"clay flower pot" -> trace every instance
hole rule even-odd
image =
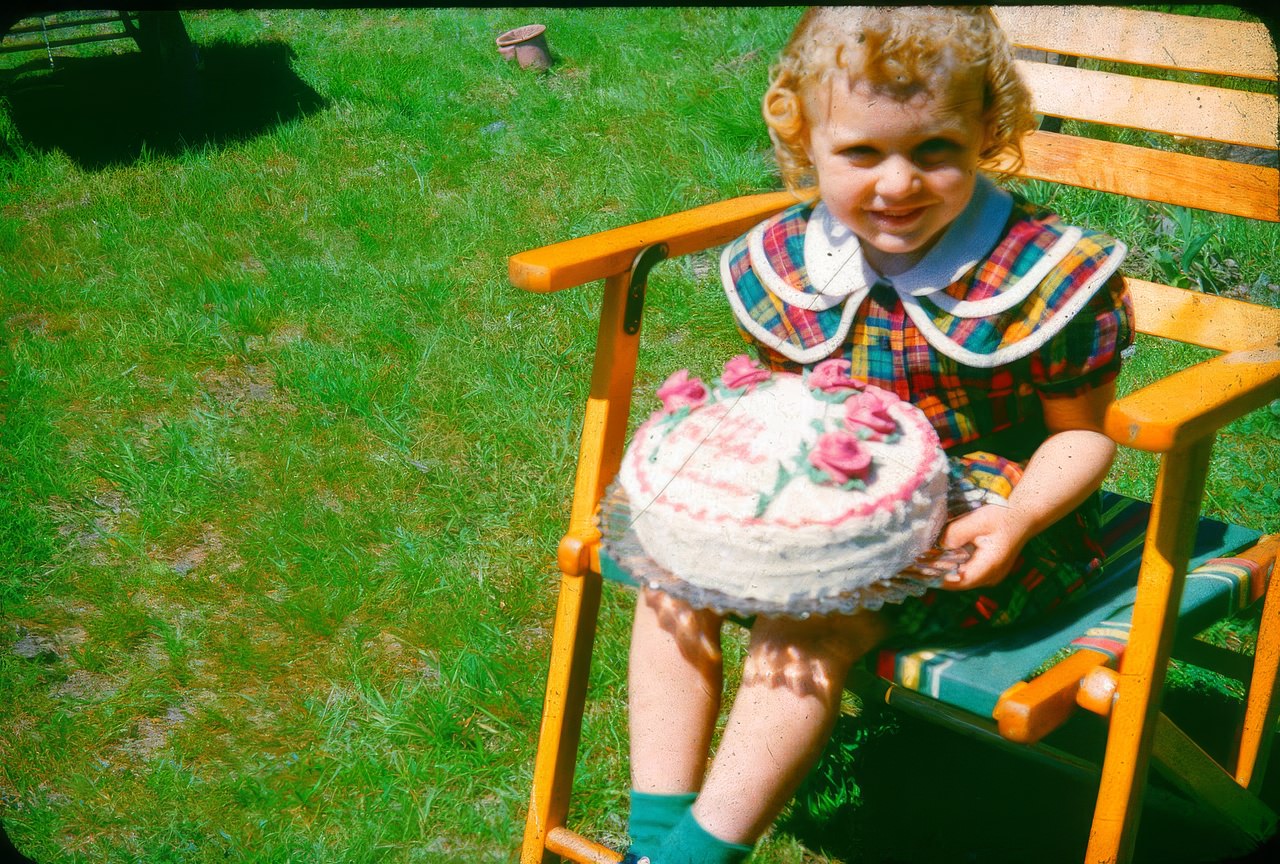
[[[531,24],[508,31],[495,38],[499,53],[508,59],[515,59],[522,68],[542,70],[550,66],[550,57],[545,35],[546,26],[538,24]]]

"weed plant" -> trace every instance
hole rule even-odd
[[[508,862],[522,832],[556,596],[554,551],[565,522],[593,345],[598,285],[548,297],[518,293],[506,281],[506,257],[524,249],[779,185],[758,109],[769,63],[794,25],[795,9],[631,9],[185,12],[202,57],[194,98],[156,80],[127,43],[69,48],[57,60],[10,54],[0,64],[0,816],[21,850],[43,862]],[[642,414],[658,381],[679,365],[708,376],[741,347],[721,295],[713,255],[663,263],[652,279],[635,403]],[[574,821],[607,843],[623,842],[627,777],[623,711],[629,596],[605,591]],[[850,848],[889,857],[910,828],[864,806],[859,788],[832,781],[763,844],[758,862],[836,861]],[[1219,445],[1205,509],[1210,515],[1280,530],[1275,407],[1232,425]],[[831,758],[867,767],[857,782],[881,792],[944,779],[938,764],[904,755],[901,777],[892,754],[930,753],[932,734],[870,711],[862,732],[841,732]],[[1125,237],[1136,250],[1169,244],[1160,213],[1134,201],[1031,188],[1071,216]],[[1275,303],[1276,232],[1232,222],[1213,235],[1256,301]],[[544,76],[523,71],[496,54],[494,36],[533,19],[545,23],[556,65]],[[1131,387],[1189,359],[1143,343],[1124,383]],[[1129,454],[1110,483],[1126,492],[1150,492],[1151,465]],[[941,861],[970,831],[932,838]],[[1016,844],[981,853],[1018,857]]]

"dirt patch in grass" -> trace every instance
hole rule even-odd
[[[16,628],[19,637],[12,647],[10,652],[24,659],[51,662],[62,659],[65,655],[56,642],[38,633],[31,632],[20,626]]]
[[[14,314],[5,320],[4,325],[10,335],[9,344],[11,348],[15,346],[25,337],[54,338],[74,331],[76,327],[74,320],[65,316],[56,316],[46,312],[29,312]]]
[[[211,523],[203,523],[199,538],[192,542],[183,544],[171,549],[152,548],[148,550],[150,558],[166,564],[176,573],[182,576],[204,575],[208,578],[214,578],[214,569],[203,567],[208,563],[217,563],[231,573],[239,569],[245,564],[233,546],[229,545],[220,529]]]
[[[105,675],[80,669],[71,672],[66,679],[50,688],[49,694],[53,699],[62,698],[86,702],[101,702],[115,695],[117,690],[114,680]]]
[[[4,207],[5,213],[20,213],[28,222],[37,223],[50,214],[64,210],[86,206],[90,204],[91,198],[88,190],[82,190],[77,197],[73,188],[56,197],[39,197],[33,196],[26,200],[21,207]]]
[[[274,366],[266,364],[246,364],[236,357],[233,362],[224,368],[206,370],[197,376],[203,390],[214,404],[237,415],[248,415],[273,412],[297,413],[296,406],[279,395]]]
[[[138,720],[135,726],[135,735],[121,743],[121,751],[136,759],[146,761],[156,757],[158,753],[169,745],[172,729],[187,719],[187,714],[180,706],[170,706],[163,717],[145,717]]]
[[[99,481],[95,491],[89,495],[85,504],[78,505],[58,496],[50,497],[47,507],[59,534],[65,539],[67,550],[76,556],[88,551],[92,565],[104,566],[110,563],[109,553],[113,539],[121,534],[139,516],[126,497],[104,481]]]
[[[306,334],[303,327],[295,325],[284,325],[273,330],[269,337],[269,342],[272,347],[279,348],[298,341],[304,338]]]
[[[419,680],[429,683],[437,683],[441,678],[441,671],[435,657],[431,653],[423,651],[410,642],[391,632],[383,631],[372,638],[364,640],[361,644],[362,653],[370,671],[374,674],[379,685],[389,685],[402,680]]]

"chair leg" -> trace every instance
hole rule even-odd
[[[600,536],[594,525],[594,514],[605,488],[618,470],[622,455],[639,344],[638,325],[628,327],[629,317],[639,315],[644,291],[632,292],[631,271],[606,279],[599,325],[590,394],[584,419],[569,531],[559,547],[559,561],[562,574],[543,715],[534,772],[534,780],[521,855],[521,864],[541,864],[558,860],[558,854],[548,849],[548,836],[564,827],[576,760],[601,591],[601,576],[591,570],[591,550]]]
[[[565,824],[580,736],[601,587],[600,575],[588,572],[578,576],[564,574],[562,578],[551,652],[551,660],[534,770],[534,780],[521,855],[521,864],[542,864],[549,859],[546,848],[547,834]]]
[[[1267,590],[1254,656],[1254,662],[1237,751],[1235,778],[1238,783],[1256,793],[1261,785],[1274,737],[1280,699],[1278,699],[1277,674],[1280,669],[1280,583],[1280,570],[1273,569],[1276,546],[1280,544],[1280,534],[1269,538],[1270,543],[1259,544],[1259,548],[1265,547],[1271,558]]]
[[[1127,862],[1132,856],[1157,717],[1187,565],[1190,555],[1213,439],[1210,435],[1164,457],[1153,501],[1149,530],[1143,553],[1130,643],[1120,666],[1117,701],[1111,715],[1099,791],[1086,857],[1088,864]]]

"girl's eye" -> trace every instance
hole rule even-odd
[[[919,165],[928,167],[942,164],[955,157],[961,149],[957,143],[946,139],[930,139],[915,149],[915,159]]]
[[[862,166],[868,166],[874,163],[879,157],[879,153],[874,147],[862,145],[847,148],[841,152],[852,164]]]

